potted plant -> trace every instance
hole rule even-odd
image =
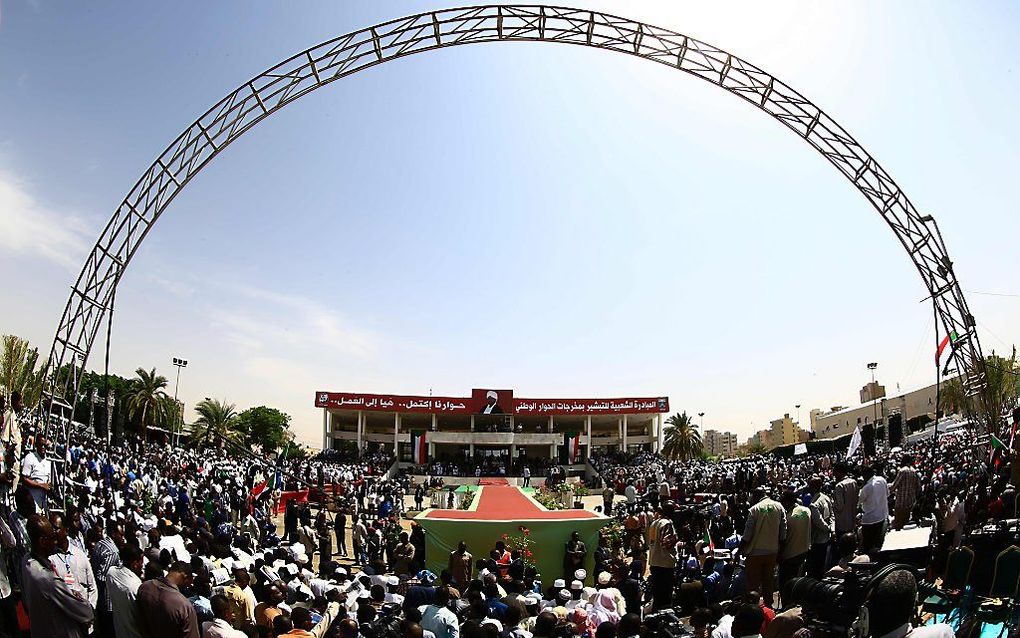
[[[590,495],[589,489],[582,483],[578,483],[573,490],[574,499],[573,504],[573,509],[584,509],[582,497]]]
[[[573,501],[573,492],[570,486],[565,483],[561,483],[556,486],[556,492],[558,493],[561,503],[564,508],[570,508]]]

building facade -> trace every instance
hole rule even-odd
[[[390,448],[401,463],[422,462],[415,454],[427,454],[428,459],[462,462],[494,456],[516,463],[520,460],[554,461],[569,464],[582,464],[593,455],[609,451],[659,451],[662,446],[662,414],[669,411],[668,397],[596,399],[536,399],[515,397],[512,390],[474,389],[470,397],[413,396],[319,391],[315,393],[315,406],[323,410],[323,449],[355,448],[361,452]]]
[[[746,445],[749,447],[755,447],[760,446],[767,450],[772,448],[771,441],[771,430],[760,430],[746,440]]]
[[[810,433],[800,428],[798,423],[793,421],[787,412],[781,419],[777,419],[770,422],[769,441],[768,447],[772,448],[804,442],[810,438]]]
[[[738,445],[736,434],[709,429],[705,431],[703,438],[703,446],[706,452],[713,456],[719,456],[730,457],[735,456]]]
[[[812,410],[811,419],[812,432],[817,439],[833,438],[852,433],[858,425],[862,426],[871,424],[881,428],[892,414],[900,414],[905,432],[916,424],[934,420],[936,411],[937,391],[936,384],[891,397],[884,397],[866,404],[855,407],[846,407],[838,406],[827,411]],[[944,414],[951,411],[951,407],[943,403],[938,410]]]

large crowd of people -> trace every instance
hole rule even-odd
[[[893,625],[878,624],[892,632],[916,619],[918,580],[936,582],[942,574],[949,551],[960,545],[966,531],[1017,518],[1016,491],[1010,482],[1011,458],[989,458],[987,445],[977,446],[968,432],[912,447],[852,456],[821,454],[783,458],[769,455],[722,461],[670,461],[657,454],[607,455],[593,461],[602,481],[603,509],[621,519],[624,533],[603,551],[611,573],[621,575],[637,565],[636,572],[648,571],[648,593],[652,609],[675,607],[719,638],[738,635],[725,628],[742,605],[759,605],[766,618],[761,630],[768,636],[785,636],[804,627],[804,615],[793,587],[798,577],[826,578],[877,564],[888,533],[910,526],[926,534],[931,560],[917,565],[917,572],[894,576],[889,582],[912,587],[909,605],[901,603]],[[788,610],[779,625],[768,631],[775,610]]]
[[[877,558],[889,530],[930,523],[933,560],[925,577],[935,583],[949,553],[975,525],[1016,517],[1016,494],[1009,477],[1010,458],[990,462],[986,451],[962,436],[847,461],[841,455],[759,456],[721,462],[668,460],[657,454],[605,455],[592,459],[604,512],[613,519],[590,549],[575,536],[564,546],[536,550],[563,553],[564,572],[543,579],[522,555],[495,537],[491,548],[457,547],[447,556],[426,558],[425,530],[403,516],[442,481],[397,472],[393,457],[384,451],[361,456],[329,450],[309,459],[274,461],[228,447],[176,447],[133,440],[114,445],[90,437],[54,442],[31,426],[17,398],[3,410],[0,438],[5,452],[0,473],[0,636],[54,636],[110,638],[274,638],[278,636],[453,638],[609,638],[658,635],[670,619],[682,618],[698,636],[784,638],[811,626],[812,610],[802,607],[792,586],[801,575],[817,578],[848,575]],[[915,628],[918,580],[913,572],[901,570],[886,577],[871,596],[872,635],[892,638],[952,635],[945,626]]]

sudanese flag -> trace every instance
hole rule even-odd
[[[426,431],[422,430],[416,430],[411,432],[413,451],[413,461],[415,464],[424,465],[427,461],[427,454]]]
[[[938,344],[935,357],[936,368],[939,365],[942,354],[946,347],[957,340],[959,335],[954,331],[952,331]]]

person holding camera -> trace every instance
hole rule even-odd
[[[911,623],[914,618],[918,604],[917,597],[917,581],[913,573],[905,569],[900,569],[887,574],[876,586],[865,604],[868,619],[866,636],[877,638],[953,638],[955,634],[951,626],[944,624],[938,624],[914,628]]]

